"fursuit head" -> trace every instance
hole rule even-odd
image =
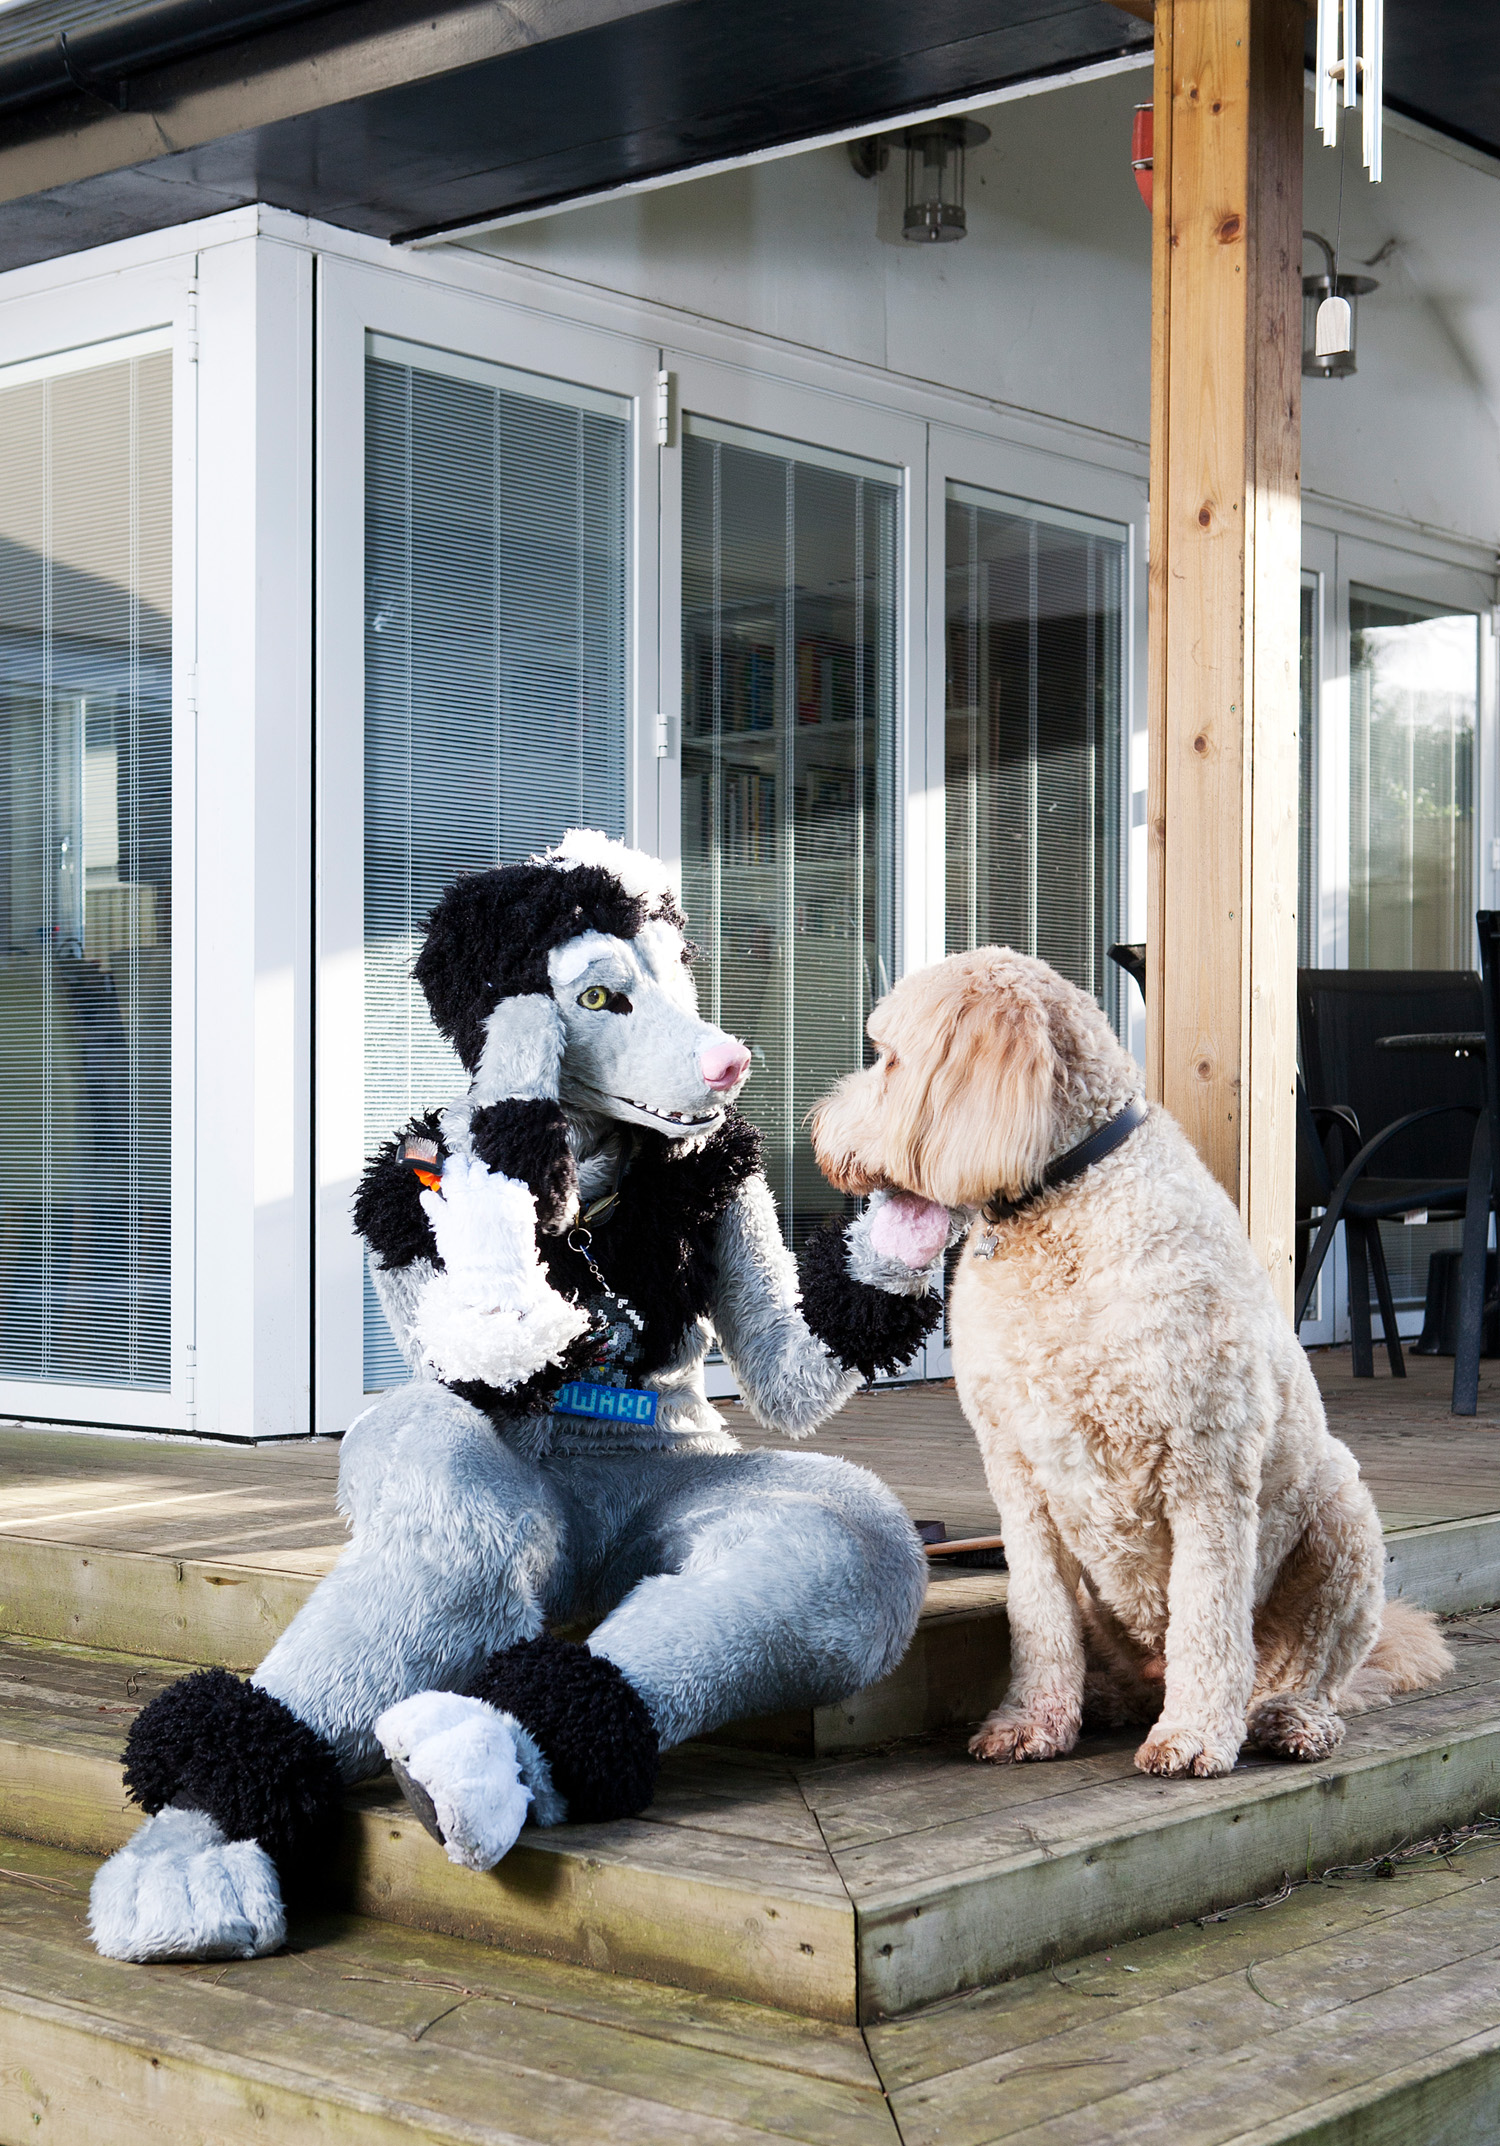
[[[1441,1679],[1452,1663],[1431,1615],[1384,1597],[1382,1528],[1351,1451],[1329,1432],[1312,1370],[1229,1201],[1167,1112],[1141,1102],[1142,1076],[1092,999],[1041,961],[1002,947],[962,953],[908,976],[874,1009],[867,1026],[878,1060],[837,1085],[815,1112],[813,1140],[824,1174],[849,1193],[893,1187],[976,1214],[952,1282],[951,1323],[957,1388],[1001,1516],[1008,1564],[1011,1673],[1006,1699],[970,1741],[975,1757],[1001,1763],[1057,1757],[1074,1747],[1085,1711],[1102,1723],[1153,1722],[1135,1764],[1151,1774],[1215,1776],[1231,1771],[1243,1746],[1315,1761],[1341,1743],[1345,1716]],[[1072,1153],[1100,1134],[1101,1160]]]

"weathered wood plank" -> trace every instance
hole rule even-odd
[[[382,1934],[348,1921],[293,1930],[294,1953],[279,1960],[140,1970],[97,1959],[84,1934],[82,1886],[0,1873],[7,1941],[0,1964],[0,2073],[19,2056],[50,2123],[58,2120],[54,2071],[93,2097],[84,2122],[56,2136],[107,2140],[141,2136],[127,2124],[159,2116],[165,2070],[168,2118],[195,2111],[199,2129],[161,2127],[166,2137],[292,2138],[291,2121],[324,2123],[331,2137],[387,2136],[555,2141],[610,2139],[800,2140],[811,2146],[859,2146],[893,2137],[889,2117],[868,2060],[854,2069],[855,2037],[840,2038],[840,2069],[759,2058],[679,2031],[673,2001],[636,1984],[628,2007],[604,1984],[609,2020],[555,2007],[526,1990],[523,1962],[507,1973],[497,1955],[448,1943],[437,1963],[397,1956]],[[84,2026],[96,2045],[92,2087],[58,2037],[59,2013]],[[126,2122],[111,2130],[109,2100],[125,2103]],[[159,2099],[135,2108],[144,2082]],[[134,2081],[129,2080],[122,2050],[135,2052]],[[759,2037],[769,2039],[770,2019],[756,2014]],[[185,2079],[175,2107],[170,2086]]]
[[[1149,697],[1150,703],[1147,1087],[1178,1117],[1208,1167],[1236,1200],[1279,1294],[1290,1309],[1294,1164],[1298,479],[1302,97],[1300,0],[1162,0],[1156,10]]]

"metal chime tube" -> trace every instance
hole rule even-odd
[[[1378,182],[1382,176],[1383,0],[1319,0],[1315,42],[1315,124],[1326,147],[1338,146],[1341,109],[1362,106],[1362,156],[1371,182]]]

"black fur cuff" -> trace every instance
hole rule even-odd
[[[471,1121],[472,1149],[489,1169],[526,1184],[535,1198],[539,1226],[545,1233],[557,1235],[563,1228],[576,1186],[576,1174],[567,1138],[567,1119],[559,1103],[546,1099],[507,1099],[475,1109]]]
[[[803,1315],[809,1329],[840,1362],[871,1380],[878,1372],[894,1373],[903,1367],[941,1320],[942,1302],[936,1295],[910,1296],[891,1294],[854,1279],[848,1274],[845,1224],[831,1222],[813,1235],[804,1248],[799,1263]]]
[[[256,1839],[285,1876],[297,1873],[324,1840],[335,1819],[342,1787],[332,1747],[268,1692],[221,1669],[206,1669],[184,1677],[151,1700],[132,1723],[125,1746],[125,1785],[131,1797],[151,1815],[171,1804],[204,1811],[231,1841]]]
[[[412,1120],[404,1132],[384,1144],[368,1162],[352,1207],[354,1226],[387,1271],[403,1268],[423,1259],[437,1264],[436,1242],[421,1201],[423,1187],[413,1172],[398,1160],[403,1140],[409,1137],[428,1139],[439,1145],[439,1165],[446,1152],[441,1140],[439,1114],[433,1112]]]
[[[659,1762],[657,1735],[644,1701],[616,1665],[579,1644],[543,1635],[492,1656],[469,1689],[471,1695],[513,1715],[536,1741],[548,1763],[554,1787],[566,1801],[569,1822],[591,1822],[635,1816],[652,1802]]]

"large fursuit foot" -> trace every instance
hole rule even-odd
[[[1244,1737],[1226,1729],[1163,1720],[1159,1722],[1134,1755],[1134,1764],[1139,1771],[1169,1778],[1191,1777],[1212,1778],[1233,1772]]]
[[[229,1841],[207,1812],[169,1807],[150,1819],[97,1873],[90,1894],[89,1927],[97,1950],[106,1957],[133,1962],[254,1958],[277,1950],[285,1942],[285,1918],[275,1866],[255,1840]]]
[[[1076,1744],[1080,1727],[1078,1709],[1063,1702],[1038,1702],[1033,1705],[1019,1706],[1002,1705],[987,1718],[969,1744],[970,1753],[977,1759],[998,1765],[1045,1760],[1067,1755]]]
[[[1252,1703],[1247,1722],[1246,1742],[1258,1749],[1304,1761],[1323,1759],[1342,1744],[1346,1730],[1343,1721],[1328,1700],[1282,1692],[1270,1693]]]
[[[431,1690],[399,1703],[379,1716],[374,1729],[408,1804],[454,1863],[482,1872],[495,1866],[511,1848],[527,1820],[534,1792],[523,1776],[523,1744],[530,1744],[514,1718],[477,1699]]]

